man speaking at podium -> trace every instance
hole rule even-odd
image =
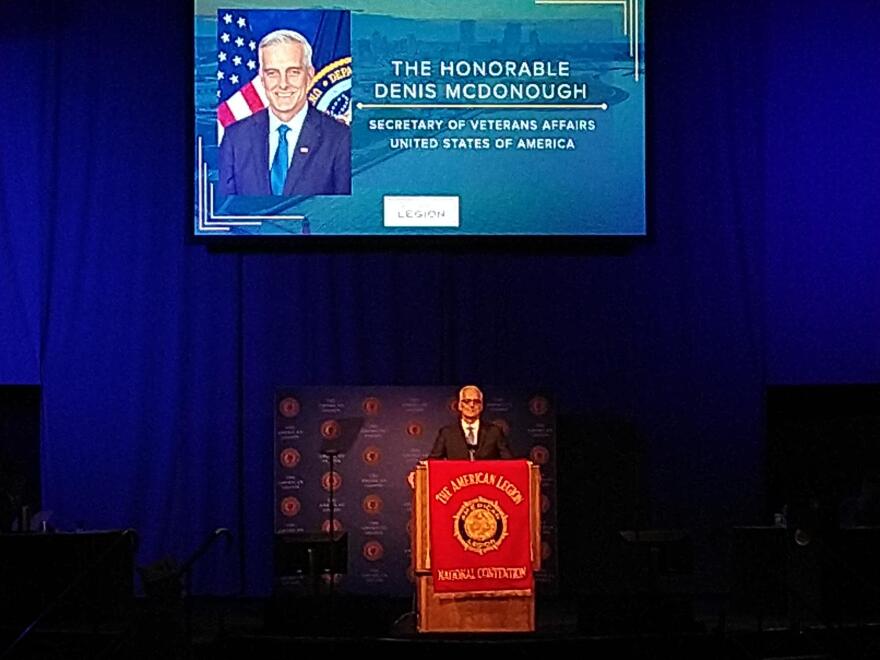
[[[465,385],[459,392],[457,407],[459,411],[459,422],[441,428],[428,457],[430,459],[478,460],[511,459],[512,455],[503,432],[498,426],[480,419],[483,408],[483,394],[479,388],[474,385]]]

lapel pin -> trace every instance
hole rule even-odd
[[[302,154],[308,154],[309,150],[309,147],[307,146],[302,146],[299,148],[299,152]]]

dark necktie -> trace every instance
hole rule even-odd
[[[288,168],[288,147],[286,137],[289,127],[285,125],[280,125],[277,130],[279,134],[278,146],[270,171],[271,188],[273,195],[282,195]]]

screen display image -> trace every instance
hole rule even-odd
[[[195,116],[194,147],[194,235],[219,237],[237,236],[637,236],[645,234],[645,113],[644,0],[511,0],[420,2],[405,0],[345,0],[339,3],[263,1],[195,0],[194,7]]]

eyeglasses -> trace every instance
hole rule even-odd
[[[480,404],[482,403],[482,399],[476,398],[467,399],[469,398],[464,398],[459,401],[463,404],[473,405]]]

